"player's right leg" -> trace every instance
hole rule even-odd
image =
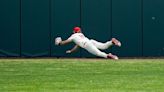
[[[106,54],[106,53],[101,51],[94,45],[90,42],[89,41],[86,45],[85,49],[92,54],[100,57],[107,58],[117,59],[119,58],[115,55],[110,54],[112,53]]]
[[[107,57],[110,58],[117,60],[120,59],[115,55],[114,55],[111,53],[109,53]]]

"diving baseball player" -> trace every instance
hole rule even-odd
[[[90,53],[97,56],[105,58],[109,58],[117,60],[118,58],[117,56],[112,54],[112,53],[107,54],[104,52],[103,52],[99,50],[104,50],[109,48],[110,46],[115,45],[121,47],[121,42],[114,38],[113,38],[109,41],[105,42],[107,43],[102,43],[92,39],[89,39],[86,37],[84,35],[81,31],[81,28],[79,27],[75,27],[73,30],[73,34],[66,40],[62,41],[61,37],[57,37],[55,40],[55,44],[58,45],[65,45],[69,43],[74,42],[76,44],[71,50],[67,50],[66,53],[71,53],[75,51],[80,47],[85,49],[86,50]]]

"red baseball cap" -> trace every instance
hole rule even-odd
[[[79,27],[74,27],[73,30],[76,34],[78,32],[82,29]]]

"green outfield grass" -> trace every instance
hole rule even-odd
[[[164,92],[164,59],[124,59],[116,61],[104,59],[48,59],[0,59],[0,92]]]

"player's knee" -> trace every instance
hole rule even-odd
[[[101,56],[101,53],[97,52],[96,51],[96,56]]]

